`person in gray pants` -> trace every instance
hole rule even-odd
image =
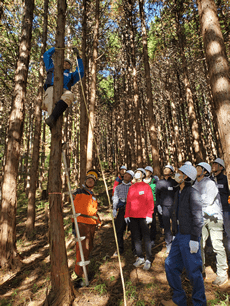
[[[201,199],[202,203],[202,208],[204,220],[204,224],[202,230],[201,250],[203,265],[203,273],[205,270],[205,256],[204,251],[207,239],[210,236],[214,252],[216,253],[216,258],[217,276],[213,283],[213,284],[218,286],[222,285],[228,281],[228,269],[226,252],[223,243],[223,214],[219,191],[215,183],[209,178],[211,171],[211,167],[208,163],[202,162],[196,166],[197,172],[197,179],[193,186],[200,194]]]

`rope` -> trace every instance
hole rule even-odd
[[[56,194],[61,194],[59,195],[63,194],[59,192],[52,192],[54,193],[49,193],[49,195]]]
[[[124,306],[126,306],[127,305],[126,300],[126,293],[124,279],[123,272],[121,264],[121,260],[120,255],[118,243],[115,226],[114,218],[112,212],[112,207],[109,195],[108,188],[105,178],[104,172],[102,167],[102,163],[100,158],[98,146],[95,138],[93,133],[93,141],[94,141],[97,154],[103,179],[104,185],[105,185],[106,193],[108,200],[111,214],[112,218],[112,222],[114,233],[117,250],[120,271],[122,284],[123,290],[124,302]],[[91,130],[93,130],[93,127],[90,118],[89,114],[85,97],[84,90],[81,77],[80,74],[78,62],[78,60],[77,59],[77,64],[79,76],[79,78],[81,86],[83,98],[85,105],[89,122],[90,126],[91,126]]]

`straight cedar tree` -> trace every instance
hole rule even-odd
[[[33,147],[32,160],[30,172],[30,186],[28,196],[27,220],[26,225],[26,229],[27,239],[33,231],[34,227],[35,219],[35,202],[36,188],[38,176],[39,151],[40,145],[41,129],[41,125],[42,113],[41,109],[43,94],[44,65],[43,60],[43,55],[46,49],[47,32],[48,16],[48,8],[49,0],[44,0],[44,16],[43,25],[42,44],[40,57],[39,70],[39,82],[38,95],[35,104],[34,117],[35,115],[35,127],[34,132]]]
[[[131,66],[128,71],[132,75],[133,97],[133,104],[134,106],[132,110],[134,114],[135,122],[136,149],[131,151],[136,151],[137,155],[135,161],[132,165],[136,165],[136,163],[139,168],[142,164],[142,146],[141,139],[140,116],[140,102],[138,88],[137,76],[136,57],[135,36],[136,30],[135,21],[135,17],[133,1],[128,2],[123,0],[123,5],[125,14],[126,22],[125,20],[126,26],[126,31],[129,31],[130,39],[126,40],[126,51],[127,53],[129,48],[130,52],[130,62]]]
[[[81,87],[80,90],[81,98],[80,107],[80,186],[84,183],[86,172],[87,150],[87,113],[84,98],[85,97],[87,104],[86,86],[86,82],[88,74],[88,61],[86,53],[87,33],[87,15],[88,9],[87,0],[83,0],[83,7],[82,12],[83,10],[82,29],[82,57],[84,68],[85,74],[84,72],[85,77],[80,81],[82,82],[84,95],[83,96],[82,89]]]
[[[25,0],[24,9],[24,15],[22,25],[22,32],[19,47],[19,57],[17,62],[17,66],[15,74],[15,85],[11,112],[9,118],[8,141],[6,148],[5,170],[2,188],[2,200],[0,222],[0,267],[11,268],[14,266],[17,255],[16,248],[16,220],[17,194],[17,181],[19,160],[24,118],[24,109],[26,93],[26,88],[31,44],[32,24],[33,20],[34,0]]]
[[[149,59],[148,55],[147,40],[147,34],[145,22],[145,17],[143,8],[143,4],[144,0],[139,0],[139,6],[141,22],[142,32],[142,41],[143,49],[144,61],[145,75],[145,79],[147,91],[147,101],[146,101],[148,109],[149,123],[150,127],[149,128],[149,133],[151,146],[152,156],[152,161],[154,172],[155,175],[160,176],[160,172],[159,153],[157,139],[156,119],[153,112],[153,102],[152,89],[150,71]]]
[[[188,115],[189,123],[192,135],[192,143],[195,155],[196,161],[198,163],[204,160],[203,151],[204,153],[203,147],[202,149],[203,144],[200,140],[200,137],[198,129],[198,124],[196,116],[193,97],[192,93],[191,86],[189,79],[187,64],[185,54],[184,46],[184,42],[183,23],[181,25],[181,22],[183,19],[182,15],[183,11],[183,2],[184,1],[180,0],[179,1],[175,1],[177,5],[176,8],[175,14],[176,24],[176,28],[179,45],[182,64],[183,74],[184,85],[185,87],[186,98],[188,105]]]
[[[93,162],[93,153],[94,137],[95,115],[96,92],[97,86],[96,87],[97,76],[97,64],[98,48],[99,26],[99,0],[96,0],[95,13],[95,26],[94,31],[93,46],[93,50],[92,67],[91,72],[92,76],[91,87],[90,94],[91,92],[89,107],[89,120],[88,131],[87,152],[87,157],[86,170],[90,170],[92,168]]]
[[[230,69],[223,37],[218,19],[216,6],[214,0],[197,0],[201,28],[201,32],[203,37],[204,46],[210,81],[214,107],[217,117],[220,136],[227,173],[228,180],[230,181],[230,78]]]
[[[65,236],[63,222],[62,202],[61,189],[62,185],[61,178],[61,164],[62,142],[62,128],[63,116],[60,116],[57,121],[55,126],[52,128],[50,160],[49,167],[49,199],[50,221],[50,249],[51,271],[51,284],[52,288],[48,297],[48,305],[71,305],[74,298],[74,292],[69,273],[65,243]],[[54,75],[54,82],[53,101],[59,101],[63,91],[63,75],[64,53],[65,25],[66,8],[67,6],[66,1],[58,0],[57,5],[58,17],[57,17],[56,40],[56,47],[54,61],[55,66]]]

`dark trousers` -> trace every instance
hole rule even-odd
[[[120,208],[118,212],[118,214],[115,221],[116,232],[118,241],[119,248],[119,252],[122,254],[124,251],[124,241],[123,236],[126,229],[126,223],[124,219],[125,211],[125,209]]]
[[[155,211],[152,216],[152,221],[150,229],[150,237],[151,241],[155,241],[156,237],[156,216]]]
[[[126,223],[124,217],[125,213],[125,209],[121,208],[120,208],[117,215],[115,222],[116,231],[118,242],[119,248],[119,252],[122,254],[124,251],[124,238],[123,240],[124,233],[126,229],[127,224]],[[132,248],[133,253],[135,251],[135,247],[133,239],[133,236],[131,232]]]
[[[172,241],[172,235],[170,223],[172,207],[168,207],[164,206],[162,207],[163,211],[162,216],[163,220],[164,230],[166,246],[170,245],[170,244]]]
[[[150,261],[151,261],[151,243],[149,226],[147,225],[146,220],[145,218],[130,218],[130,225],[131,231],[135,246],[137,256],[141,258],[144,258],[142,250],[142,236],[143,238],[145,243],[146,259]]]
[[[160,225],[160,228],[164,228],[163,222],[163,218],[162,215],[157,212]]]

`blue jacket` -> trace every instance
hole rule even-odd
[[[64,72],[63,87],[68,90],[71,90],[71,87],[79,81],[79,71],[80,73],[80,77],[83,78],[84,74],[84,68],[82,59],[78,59],[78,65],[75,71],[76,72],[71,73],[68,69],[64,70]],[[49,86],[53,86],[54,82],[54,64],[52,59],[52,55],[53,55],[55,51],[55,47],[52,47],[44,53],[43,58],[47,73],[47,77],[46,81],[44,85],[44,90],[46,90]],[[79,69],[78,71],[78,67],[79,65]]]

